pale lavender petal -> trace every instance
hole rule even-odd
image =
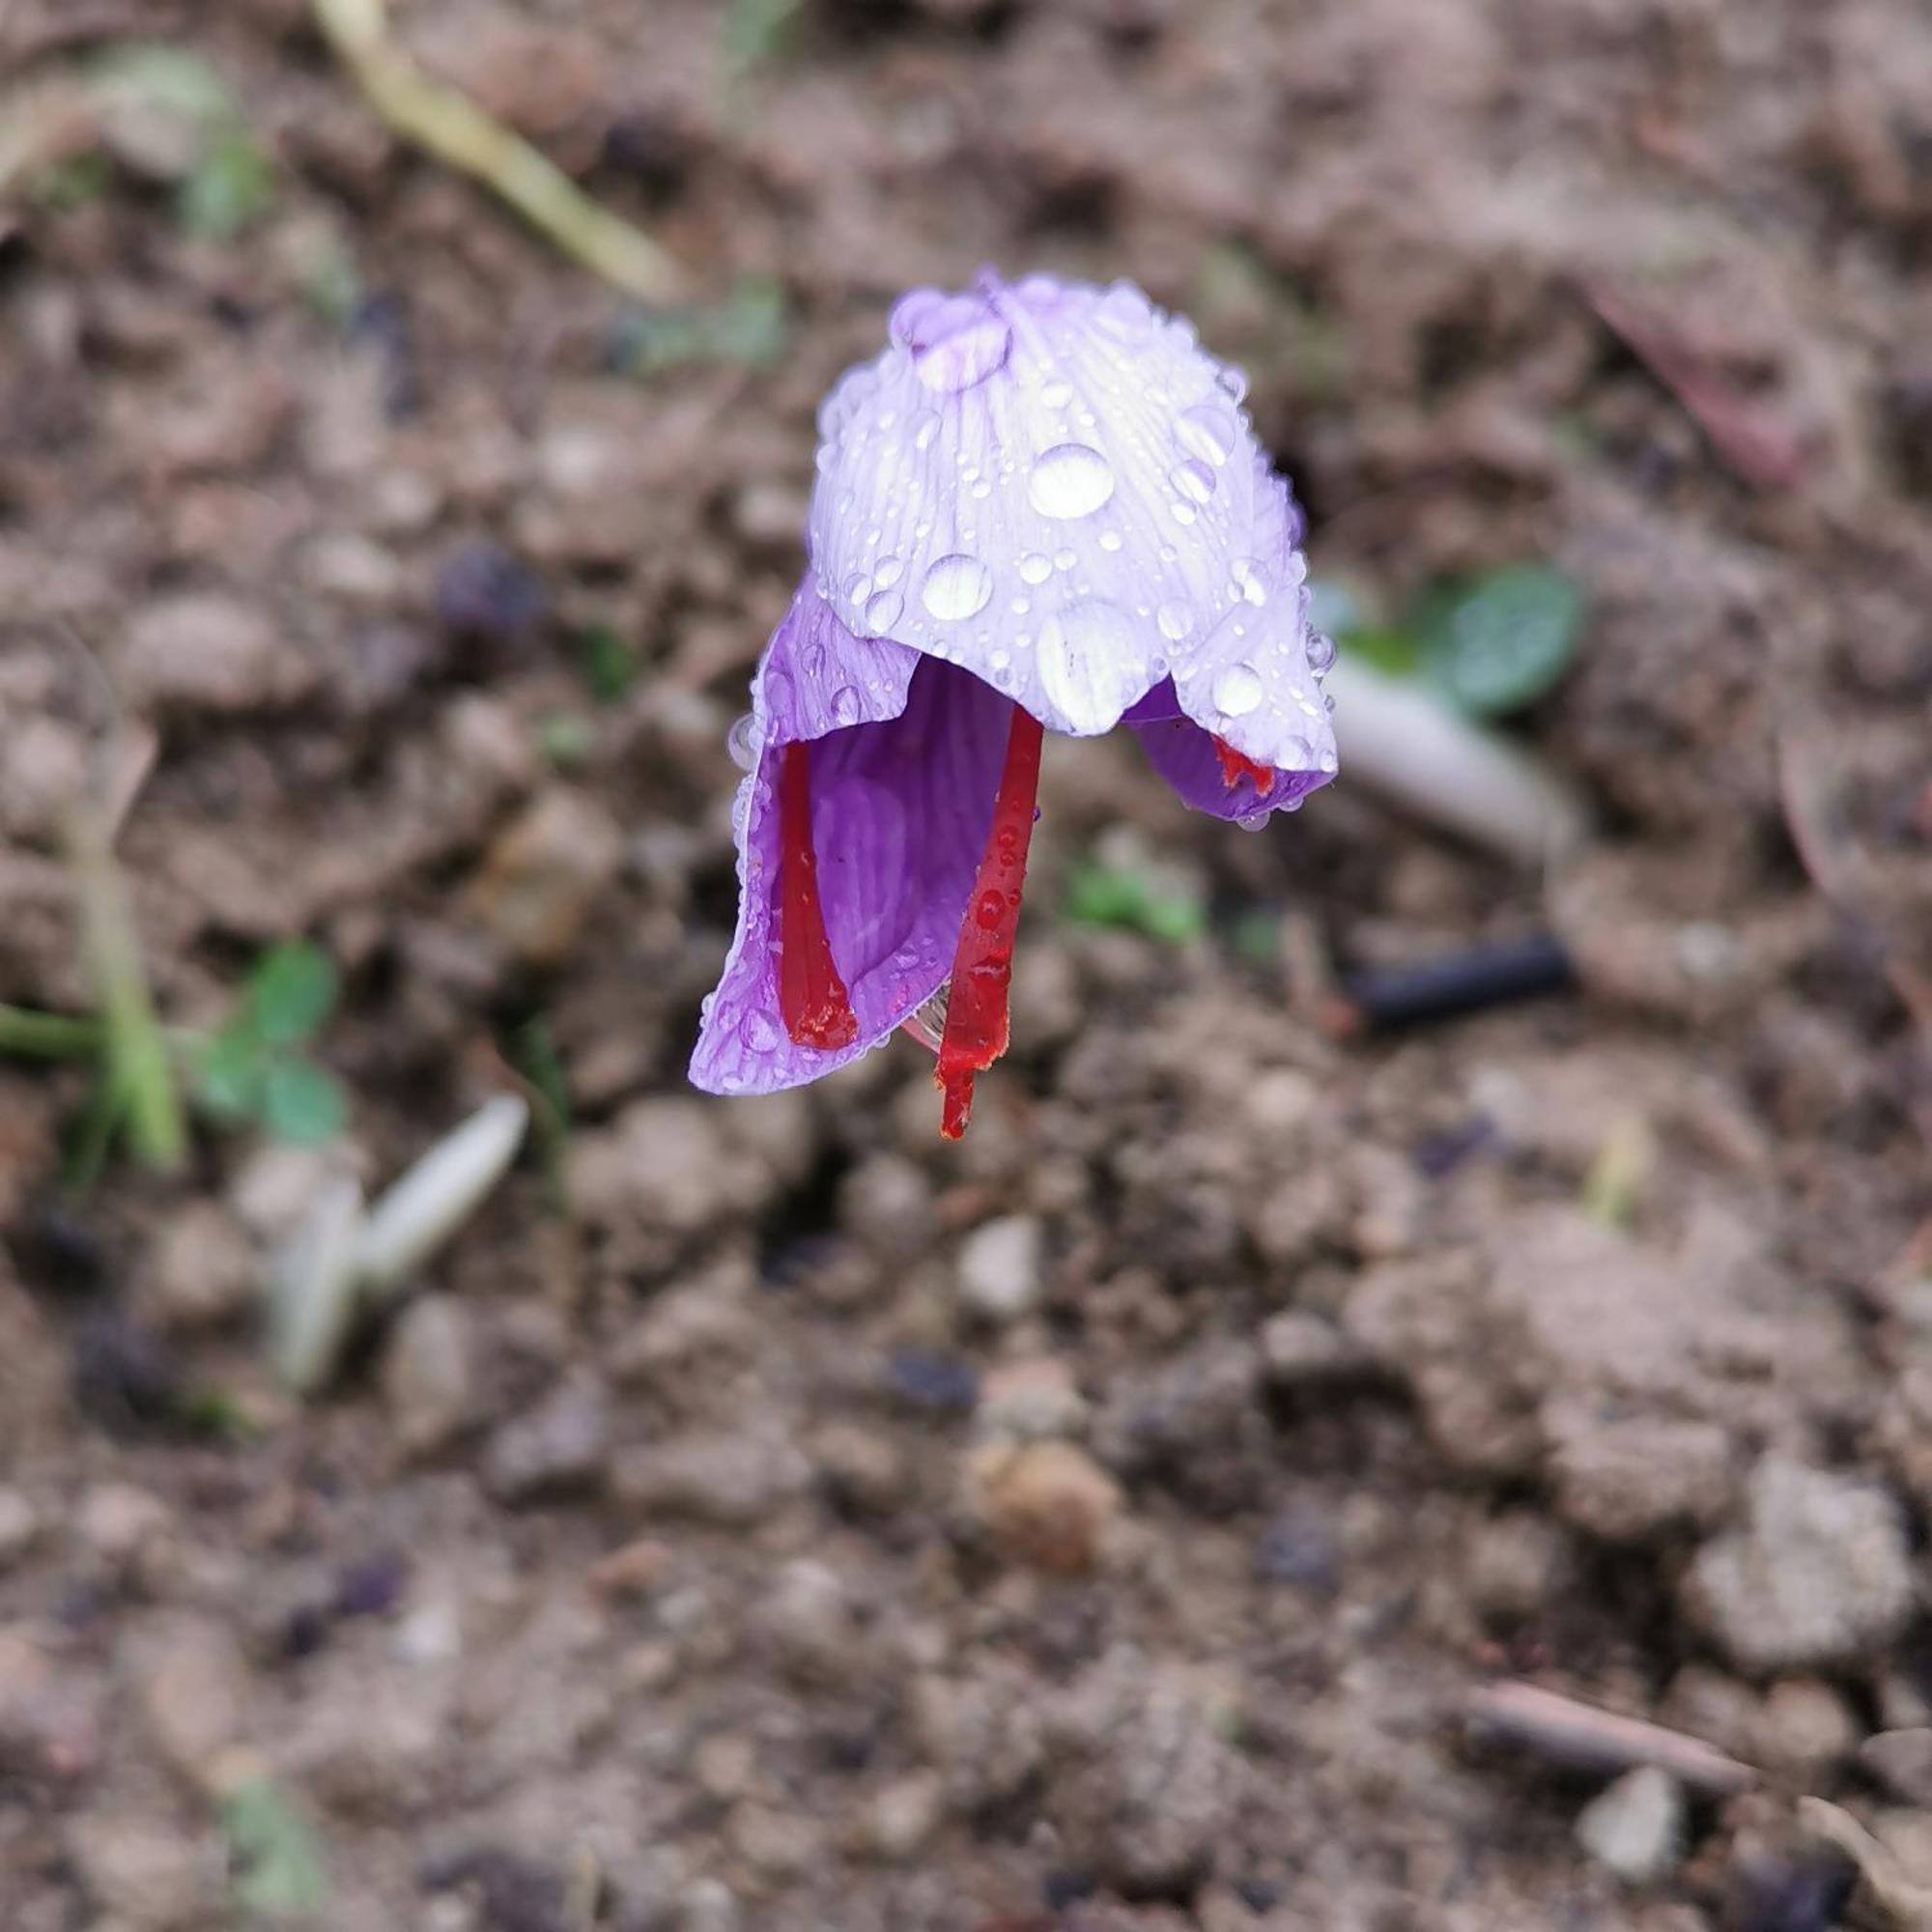
[[[1051,728],[1085,736],[1103,732],[1217,626],[1242,596],[1236,567],[1255,556],[1259,485],[1267,473],[1239,403],[1241,380],[1201,351],[1190,325],[1163,315],[1127,284],[1104,290],[1034,278],[1010,287],[986,273],[968,295],[917,291],[895,308],[888,352],[842,380],[827,403],[810,531],[820,589],[852,627],[962,665],[1023,704]]]
[[[699,1088],[728,1094],[766,1092],[809,1081],[869,1049],[934,993],[947,976],[991,817],[1012,712],[1009,702],[970,674],[888,641],[855,638],[807,582],[769,648],[753,682],[753,769],[741,786],[734,818],[740,843],[739,926],[718,989],[708,1002],[689,1073]],[[859,1023],[859,1038],[849,1047],[828,1052],[790,1041],[782,1022],[778,994],[780,844],[776,781],[782,745],[811,740],[812,829],[828,939]]]

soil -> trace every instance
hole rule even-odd
[[[1841,1801],[1930,1877],[1925,1523],[1932,1502],[1932,1264],[1925,987],[1932,975],[1932,68],[1919,0],[1521,5],[1437,0],[810,0],[781,36],[751,0],[425,0],[395,10],[411,46],[687,263],[706,303],[766,277],[789,318],[776,355],[716,327],[670,369],[635,368],[636,314],[478,191],[384,133],[294,0],[18,0],[0,14],[8,99],[47,103],[118,41],[157,34],[213,63],[273,162],[267,206],[229,240],[182,225],[171,156],[110,124],[111,168],[0,210],[0,1003],[88,1009],[60,823],[109,750],[123,866],[164,1017],[216,1026],[267,943],[306,934],[346,980],[320,1053],[354,1105],[346,1142],[321,1156],[203,1124],[181,1176],[117,1159],[80,1200],[59,1184],[85,1068],[0,1063],[0,1915],[13,1932],[249,1923],[235,1794],[271,1790],[321,1849],[326,1928],[1236,1932],[1236,1928],[1821,1928],[1841,1920],[1849,1876],[1800,1829],[1799,1796]],[[799,568],[816,401],[913,283],[958,284],[980,262],[1140,283],[1252,373],[1255,420],[1310,507],[1314,573],[1391,612],[1435,580],[1548,558],[1589,596],[1581,661],[1516,731],[1594,802],[1598,843],[1550,879],[1516,874],[1341,782],[1258,838],[1182,811],[1123,743],[1054,743],[1015,983],[1015,1041],[959,1147],[940,1141],[929,1059],[904,1039],[808,1093],[715,1102],[681,1077],[733,911],[727,729]],[[567,1078],[573,1124],[526,1160],[319,1399],[277,1388],[250,1316],[265,1255],[335,1164],[384,1182],[524,1067],[539,1022]],[[1670,1726],[1755,1766],[1757,1788],[1725,1800],[1471,1742],[1467,1700],[1503,1676]],[[1331,978],[1550,928],[1577,962],[1577,991],[1380,1040],[1324,1031]],[[1063,917],[1067,879],[1097,852],[1199,893],[1208,928],[1182,944]]]

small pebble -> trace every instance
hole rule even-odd
[[[1655,1766],[1644,1766],[1625,1774],[1587,1805],[1577,1821],[1576,1835],[1587,1854],[1623,1882],[1635,1888],[1654,1883],[1673,1869],[1682,1855],[1685,1812],[1684,1791],[1674,1778]]]
[[[1035,1311],[1040,1300],[1042,1232],[1039,1222],[1032,1216],[1016,1215],[999,1218],[975,1229],[962,1245],[957,1265],[958,1293],[962,1306],[980,1319],[995,1325],[1006,1325]]]

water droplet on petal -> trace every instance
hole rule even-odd
[[[1119,531],[1110,529],[1101,533],[1098,540],[1101,550],[1110,553],[1118,553],[1122,545],[1122,539]]]
[[[1332,639],[1323,632],[1313,631],[1308,634],[1306,644],[1306,654],[1311,670],[1319,677],[1324,675],[1333,666],[1336,656],[1336,646]]]
[[[1029,501],[1040,516],[1062,521],[1085,517],[1101,507],[1112,496],[1116,482],[1112,469],[1100,452],[1084,443],[1068,442],[1050,448],[1036,462],[1028,479]]]
[[[726,750],[734,765],[743,772],[751,772],[757,762],[758,728],[754,715],[747,712],[735,721],[727,732]]]
[[[1233,589],[1246,603],[1258,607],[1265,604],[1267,592],[1259,566],[1253,558],[1236,558],[1230,565],[1230,579]]]
[[[1022,556],[1017,567],[1021,580],[1030,584],[1037,584],[1045,581],[1051,573],[1052,566],[1048,558],[1035,552]]]
[[[1216,372],[1216,383],[1236,405],[1245,397],[1248,389],[1248,382],[1244,372],[1234,365],[1224,365]]]
[[[1074,550],[1064,548],[1055,553],[1053,559],[1054,568],[1063,572],[1071,570],[1078,560]]]
[[[761,1009],[754,1009],[746,1015],[740,1026],[740,1035],[746,1045],[754,1053],[769,1053],[779,1045],[782,1037],[782,1030],[772,1016]]]
[[[975,918],[981,927],[990,930],[998,927],[1006,910],[1006,896],[996,890],[987,890],[980,895],[975,904]]]
[[[1231,411],[1217,403],[1210,402],[1196,406],[1183,412],[1176,422],[1176,438],[1189,454],[1216,467],[1226,463],[1236,444],[1237,430]]]
[[[1237,828],[1248,833],[1260,833],[1264,830],[1272,814],[1267,810],[1238,816],[1234,821]]]
[[[1170,511],[1176,522],[1185,526],[1190,526],[1197,521],[1197,511],[1191,503],[1178,499],[1171,502]]]
[[[1185,638],[1194,627],[1194,615],[1189,607],[1178,600],[1160,605],[1155,614],[1158,627],[1162,635],[1171,641],[1178,641]]]
[[[878,589],[886,589],[898,582],[904,572],[904,562],[895,555],[888,554],[880,559],[873,573],[873,582]]]
[[[1011,329],[1005,320],[976,296],[932,298],[929,295],[904,298],[894,313],[892,327],[895,338],[906,344],[921,383],[928,389],[944,394],[960,392],[977,384],[1004,366],[1011,350]]]
[[[956,553],[936,560],[927,571],[921,591],[922,602],[932,616],[948,622],[969,618],[984,608],[992,593],[991,570],[978,557]]]
[[[1122,282],[1112,286],[1103,298],[1096,312],[1097,320],[1114,334],[1125,338],[1145,332],[1154,322],[1153,310],[1146,296],[1135,286]]]
[[[886,589],[873,596],[867,606],[865,613],[867,624],[876,634],[887,633],[903,612],[903,597],[896,589]]]
[[[1212,496],[1215,486],[1214,473],[1206,463],[1198,459],[1191,458],[1179,465],[1171,473],[1170,481],[1179,493],[1198,504],[1206,504]]]
[[[1095,733],[1111,728],[1138,690],[1138,660],[1128,620],[1115,606],[1101,599],[1086,599],[1069,605],[1042,625],[1038,639],[1037,663],[1040,689],[1079,733]]]
[[[846,685],[838,688],[834,694],[830,702],[831,715],[837,724],[846,726],[856,724],[862,715],[862,701],[860,694],[854,686]]]
[[[1214,675],[1209,696],[1222,715],[1232,718],[1243,716],[1253,711],[1260,703],[1264,695],[1264,682],[1253,665],[1243,662],[1225,667]]]
[[[1044,408],[1057,411],[1065,409],[1072,400],[1074,392],[1070,384],[1063,380],[1056,380],[1045,384],[1040,392],[1039,401]]]
[[[928,449],[939,432],[941,424],[938,414],[931,410],[923,410],[913,419],[913,446],[916,451],[923,452]]]
[[[863,608],[873,587],[872,578],[863,570],[848,577],[843,587],[844,600],[851,606]]]

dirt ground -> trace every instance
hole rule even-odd
[[[1782,1932],[1917,1921],[1820,1845],[1799,1801],[1840,1803],[1932,1882],[1932,1674],[1923,1524],[1932,1506],[1932,1086],[1910,1010],[1932,974],[1932,47],[1920,0],[810,0],[793,20],[745,0],[415,0],[395,10],[409,44],[687,264],[712,326],[668,333],[380,125],[292,0],[16,0],[0,8],[6,99],[47,103],[136,35],[191,49],[225,78],[270,167],[236,233],[182,212],[182,156],[112,114],[0,205],[0,1003],[88,1010],[60,820],[109,741],[138,747],[117,845],[165,1019],[218,1026],[264,946],[306,935],[340,965],[345,996],[318,1049],[354,1110],[345,1142],[321,1155],[203,1122],[185,1174],[157,1178],[118,1152],[84,1198],[60,1188],[85,1067],[0,1061],[0,1900],[7,1932],[253,1924],[265,1862],[235,1794],[270,1794],[268,1870],[314,1846],[327,1889],[297,1922],[361,1932],[1644,1928]],[[1314,574],[1391,611],[1437,578],[1548,558],[1590,599],[1580,662],[1517,731],[1593,802],[1598,842],[1547,879],[1471,852],[1343,781],[1258,838],[1182,811],[1124,743],[1054,743],[1015,986],[1015,1043],[960,1147],[940,1142],[929,1060],[903,1038],[810,1092],[726,1103],[691,1093],[682,1069],[733,912],[727,728],[799,568],[816,401],[910,284],[960,282],[980,264],[1140,282],[1252,373],[1255,420],[1310,508]],[[252,1321],[263,1258],[338,1163],[380,1185],[526,1065],[541,1037],[564,1071],[573,1125],[526,1159],[322,1397],[278,1388]],[[1575,955],[1575,993],[1365,1043],[1324,1030],[1326,978],[1549,928]],[[1758,1773],[1739,1796],[1472,1738],[1469,1699],[1510,1678],[1668,1726]],[[1097,851],[1198,894],[1208,927],[1183,944],[1064,917],[1067,879]]]

